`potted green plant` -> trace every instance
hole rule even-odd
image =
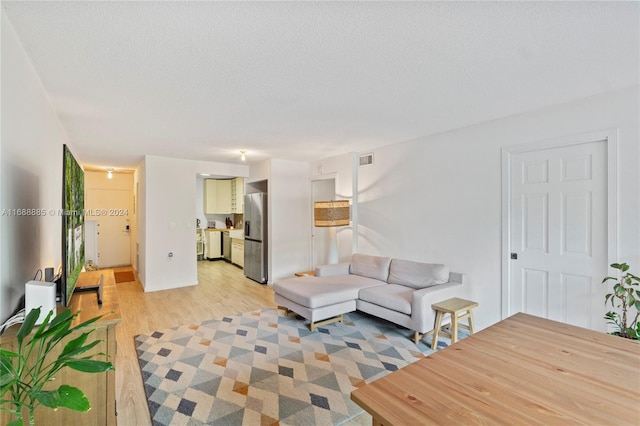
[[[605,306],[609,301],[612,307],[620,310],[618,311],[612,310],[606,313],[604,317],[611,324],[615,327],[615,331],[609,333],[631,339],[640,340],[640,324],[638,321],[640,314],[640,289],[637,288],[640,284],[640,278],[628,272],[629,266],[625,263],[620,264],[616,263],[609,265],[613,268],[619,270],[618,277],[605,277],[602,282],[606,283],[611,280],[614,280],[612,292],[605,295]],[[629,321],[632,316],[633,320]]]
[[[83,412],[87,411],[92,407],[84,393],[79,389],[64,383],[55,389],[43,389],[62,368],[68,367],[82,372],[93,373],[105,372],[113,369],[112,362],[93,360],[94,356],[103,354],[86,355],[86,353],[98,344],[100,339],[86,344],[87,339],[94,329],[86,329],[101,317],[96,317],[74,327],[71,324],[79,313],[71,314],[70,310],[66,309],[52,319],[53,311],[49,312],[42,324],[33,332],[40,314],[40,308],[35,308],[28,313],[16,336],[17,340],[17,353],[0,347],[0,410],[11,413],[17,419],[8,424],[12,426],[23,425],[26,419],[29,424],[34,424],[34,413],[37,406],[41,405],[54,409],[61,407]],[[57,357],[48,355],[63,342],[64,346]],[[69,340],[65,337],[82,330],[87,330]]]

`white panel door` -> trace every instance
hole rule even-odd
[[[127,265],[131,265],[130,242],[130,216],[132,205],[131,190],[87,189],[85,207],[87,211],[86,220],[97,220],[98,232],[98,258],[96,262],[100,268]]]
[[[509,282],[509,314],[523,312],[588,328],[604,330],[603,305],[605,287],[600,282],[607,272],[607,149],[605,141],[600,141],[514,154],[511,163],[510,247],[511,251]]]

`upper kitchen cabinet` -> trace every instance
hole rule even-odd
[[[232,180],[231,187],[231,207],[232,213],[243,214],[244,200],[244,178],[239,177]]]
[[[243,178],[236,178],[232,179],[204,179],[204,209],[206,214],[224,214],[243,213],[244,182]]]

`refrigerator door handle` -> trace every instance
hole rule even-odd
[[[245,236],[250,236],[250,223],[249,221],[245,221]]]

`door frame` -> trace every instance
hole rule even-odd
[[[607,157],[607,246],[608,265],[616,261],[618,253],[618,171],[617,167],[618,159],[618,129],[612,128],[603,130],[525,144],[503,147],[501,148],[502,160],[502,199],[501,222],[502,226],[501,259],[501,319],[508,317],[510,294],[510,288],[509,284],[511,268],[511,263],[509,255],[512,251],[511,246],[511,168],[513,155],[523,153],[602,141],[606,143]]]

